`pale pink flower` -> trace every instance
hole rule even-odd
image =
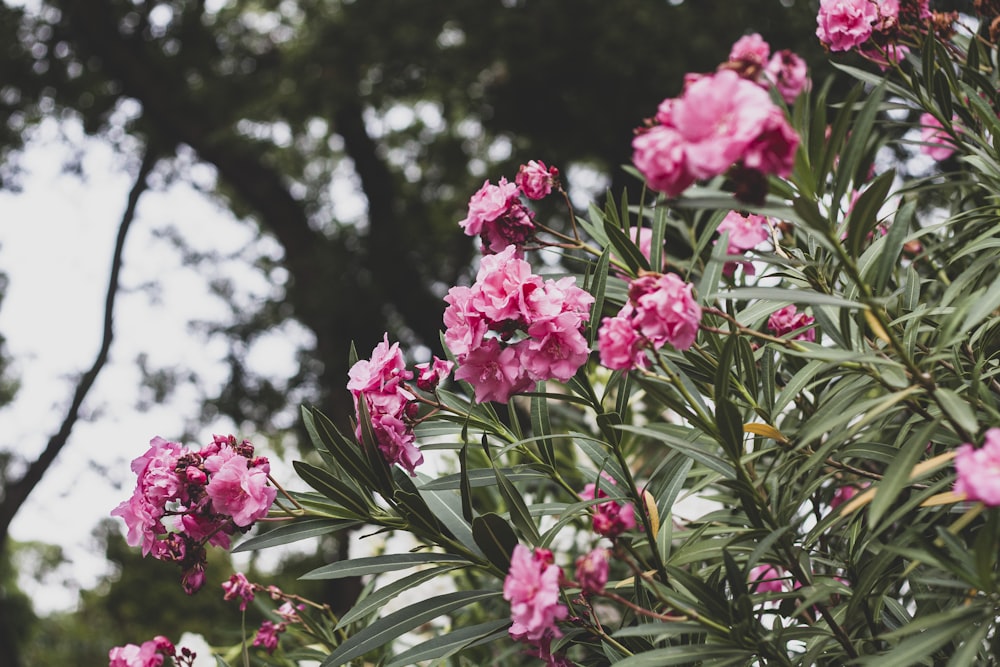
[[[516,201],[518,194],[518,186],[514,183],[509,183],[505,178],[501,178],[498,185],[493,185],[487,180],[480,189],[470,199],[467,217],[458,223],[468,236],[479,235],[485,222],[491,222],[507,212],[512,202]]]
[[[389,344],[387,334],[384,334],[383,340],[375,347],[369,360],[360,360],[353,365],[349,371],[349,381],[346,387],[356,396],[362,392],[370,396],[374,394],[395,393],[397,387],[402,381],[411,379],[414,374],[406,369],[406,364],[397,342]]]
[[[541,642],[547,637],[558,637],[562,635],[555,623],[566,618],[568,611],[567,607],[559,602],[560,568],[553,563],[551,552],[541,549],[531,550],[519,543],[513,550],[510,567],[503,586],[503,597],[510,602],[512,624],[508,632],[513,639],[536,643]]]
[[[752,568],[749,574],[749,580],[752,585],[751,588],[753,592],[762,593],[779,593],[789,589],[785,587],[790,583],[788,579],[788,574],[780,567],[768,564],[763,564]]]
[[[515,178],[515,182],[527,198],[535,200],[542,199],[551,193],[553,187],[557,184],[559,172],[555,167],[546,167],[544,162],[532,160],[525,164],[521,165]]]
[[[983,445],[977,449],[967,442],[958,448],[954,461],[957,475],[954,487],[955,493],[964,494],[967,499],[982,502],[990,507],[1000,506],[1000,428],[992,428],[986,431]]]
[[[755,64],[762,67],[768,59],[770,54],[770,46],[762,37],[758,32],[743,36],[733,44],[729,57],[729,61],[740,61]]]
[[[109,652],[109,667],[159,667],[163,665],[165,656],[173,656],[175,652],[174,646],[164,637],[158,636],[152,640],[143,642],[141,646],[130,644],[120,647],[114,647]]]
[[[925,112],[920,116],[921,134],[921,139],[923,143],[920,147],[920,151],[934,159],[940,161],[947,159],[955,152],[955,148],[950,137],[942,124],[934,115]]]
[[[719,234],[729,232],[727,254],[735,255],[754,248],[768,239],[769,233],[767,219],[763,216],[755,214],[743,214],[737,211],[730,211],[718,225],[717,230]]]
[[[792,51],[786,49],[775,53],[769,61],[765,69],[765,77],[773,83],[784,101],[788,104],[792,104],[797,98],[809,85],[808,69],[804,60]]]
[[[646,180],[650,188],[675,198],[696,180],[687,167],[685,142],[678,130],[660,125],[641,132],[635,136],[632,143],[633,151],[633,162]]]
[[[266,515],[277,493],[276,489],[268,484],[267,471],[263,466],[250,467],[250,462],[244,456],[235,456],[228,459],[217,472],[213,474],[205,489],[207,496],[211,499],[213,508],[216,512],[231,516],[235,524],[240,527],[246,527]]]
[[[631,282],[629,294],[635,309],[633,323],[641,334],[652,342],[654,348],[659,349],[665,343],[669,343],[679,351],[687,350],[693,343],[698,332],[702,311],[692,296],[692,286],[673,273],[668,273],[657,276],[643,276]]]
[[[587,359],[590,351],[586,340],[580,331],[581,318],[579,314],[574,312],[566,312],[533,324],[527,329],[530,338],[519,345],[520,361],[529,376],[535,380],[552,379],[566,381],[573,377]]]
[[[607,582],[609,573],[608,550],[603,548],[597,548],[576,560],[576,581],[584,592],[597,594],[602,593]]]
[[[533,274],[529,263],[517,257],[515,246],[509,245],[500,253],[482,257],[474,289],[471,294],[470,307],[493,323],[499,323],[509,320],[519,320],[522,314],[522,304],[523,288],[527,282],[539,287],[542,283],[541,279]]]
[[[794,305],[788,305],[772,313],[768,320],[767,328],[778,336],[784,336],[804,327],[809,327],[815,322],[814,318],[802,312],[798,312]],[[810,328],[795,335],[794,340],[815,341],[815,329]]]
[[[816,35],[823,44],[833,51],[847,51],[861,45],[871,37],[876,21],[879,20],[879,11],[877,3],[872,0],[821,0],[818,14]]]
[[[224,600],[228,601],[238,599],[240,611],[245,611],[249,603],[252,602],[255,596],[255,589],[253,584],[249,582],[245,575],[239,572],[232,574],[229,580],[221,585],[224,591]]]
[[[443,360],[434,356],[432,362],[417,364],[416,367],[419,372],[416,380],[418,388],[424,391],[434,391],[442,379],[446,378],[452,371],[454,367],[454,363],[448,360]]]
[[[461,357],[480,345],[488,329],[488,319],[473,305],[472,300],[476,293],[472,288],[465,286],[453,286],[444,298],[445,302],[449,304],[444,313],[443,320],[445,327],[444,339],[449,350],[457,357]]]
[[[722,70],[712,75],[706,76],[689,85],[674,105],[672,111],[673,121],[682,140],[687,171],[696,179],[709,178],[723,173],[735,162],[742,157],[746,149],[763,131],[774,104],[765,90],[731,70]]]

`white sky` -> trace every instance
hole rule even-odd
[[[90,534],[96,524],[130,493],[135,482],[128,461],[144,452],[151,437],[179,438],[185,424],[197,415],[199,402],[193,388],[182,389],[170,403],[142,413],[136,408],[139,374],[134,361],[144,351],[154,367],[185,363],[217,383],[226,377],[218,361],[227,353],[224,341],[207,341],[187,328],[188,321],[225,318],[226,308],[206,290],[207,277],[183,266],[178,252],[152,232],[174,225],[195,249],[235,251],[253,241],[253,230],[188,185],[178,184],[144,193],[126,243],[122,282],[115,312],[115,337],[109,361],[84,404],[84,419],[78,422],[67,445],[12,525],[11,536],[18,541],[35,540],[62,545],[73,562],[49,582],[25,582],[40,613],[73,605],[76,592],[66,582],[92,586],[106,565]],[[0,270],[8,274],[9,287],[0,311],[0,325],[21,386],[14,403],[0,411],[0,448],[16,449],[28,458],[37,454],[60,425],[75,387],[73,377],[89,369],[100,345],[109,267],[118,227],[132,180],[110,147],[68,127],[84,149],[84,177],[61,173],[66,150],[53,123],[44,124],[22,159],[26,171],[23,193],[0,192]],[[275,336],[261,344],[267,353],[254,355],[269,370],[288,373],[292,363],[291,347]],[[257,298],[274,288],[244,268],[240,285],[249,300]],[[240,262],[211,266],[214,275],[235,275]],[[203,434],[233,432],[232,424],[219,422]],[[268,449],[265,438],[241,432],[240,437],[251,437],[262,454]],[[160,286],[154,302],[149,292],[135,288],[154,281]],[[261,250],[274,255],[274,244],[263,243]],[[213,176],[203,166],[202,181]]]

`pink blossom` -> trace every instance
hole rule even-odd
[[[921,140],[924,144],[920,146],[920,151],[941,162],[951,156],[955,151],[954,145],[948,133],[944,131],[944,126],[934,115],[925,112],[920,116],[921,134]]]
[[[759,133],[747,147],[743,156],[743,164],[747,167],[766,174],[774,174],[785,177],[790,175],[794,166],[794,160],[800,137],[791,126],[781,109],[772,105],[767,114]]]
[[[263,466],[250,467],[248,459],[241,456],[234,456],[226,461],[212,477],[205,489],[215,511],[232,517],[234,523],[240,527],[246,527],[267,514],[269,508],[276,496],[277,490],[268,484],[267,472]]]
[[[509,320],[520,320],[522,313],[522,300],[526,283],[533,283],[535,287],[542,284],[541,279],[533,275],[530,264],[516,256],[516,248],[512,244],[498,254],[482,257],[475,284],[478,289],[472,291],[471,304],[475,311],[494,323],[499,323]]]
[[[514,245],[517,249],[517,256],[523,255],[523,248],[534,236],[536,232],[536,226],[533,221],[534,214],[518,201],[512,201],[504,214],[491,221],[484,222],[481,231],[483,243],[482,250],[484,254],[488,254],[501,252],[509,245]]]
[[[417,387],[423,391],[434,391],[442,379],[446,378],[452,371],[454,367],[454,363],[448,360],[442,360],[435,356],[432,362],[423,363],[416,366],[419,372],[417,376]]]
[[[120,647],[114,647],[109,652],[109,667],[160,667],[164,661],[163,651],[169,646],[169,655],[173,655],[173,647],[165,638],[157,637],[156,639],[143,642],[141,646],[130,644]]]
[[[978,449],[967,443],[960,446],[955,455],[956,480],[954,486],[955,493],[962,494],[969,500],[979,501],[991,507],[1000,506],[1000,428],[992,428],[986,431],[983,445]]]
[[[182,588],[187,595],[192,595],[201,589],[205,583],[206,577],[203,563],[199,562],[185,569],[182,576]]]
[[[229,549],[231,545],[230,537],[234,530],[228,517],[186,513],[180,516],[177,522],[177,528],[193,540],[199,542],[207,539],[208,544],[225,549]]]
[[[854,486],[839,486],[834,492],[829,503],[831,510],[836,508],[852,499],[858,493],[859,489]]]
[[[399,416],[387,413],[371,413],[371,424],[376,442],[380,452],[390,465],[398,463],[411,475],[415,475],[415,467],[421,464],[424,460],[421,451],[416,447],[414,434],[411,426]]]
[[[532,160],[526,164],[522,164],[515,179],[516,183],[527,198],[535,200],[541,199],[550,194],[553,187],[557,184],[559,172],[555,167],[546,167],[544,162]]]
[[[739,39],[733,44],[729,57],[729,61],[740,61],[754,64],[762,67],[768,59],[770,54],[770,47],[757,32],[744,36]]]
[[[641,132],[635,136],[632,143],[633,151],[633,162],[646,180],[650,188],[675,198],[697,180],[687,167],[685,140],[676,129],[660,125]]]
[[[754,567],[749,574],[749,580],[752,585],[752,591],[759,593],[777,593],[784,592],[788,583],[788,574],[780,567],[768,564],[764,564]]]
[[[465,355],[472,349],[479,346],[488,330],[488,319],[472,302],[473,297],[478,295],[472,288],[465,286],[455,286],[450,289],[444,300],[448,305],[443,316],[443,322],[446,328],[444,336],[445,342],[451,352],[458,357]]]
[[[639,367],[643,368],[648,366],[648,361],[644,351],[646,342],[633,325],[632,320],[634,309],[631,304],[626,304],[616,317],[604,317],[598,333],[598,346],[601,364],[611,370],[630,369]]]
[[[774,105],[766,91],[733,71],[724,69],[712,75],[704,77],[689,85],[673,107],[672,113],[673,121],[683,141],[687,170],[696,180],[722,174],[737,160],[743,156],[745,150],[762,132]]]
[[[586,340],[580,331],[580,314],[570,311],[537,322],[528,328],[529,340],[524,341],[519,345],[520,361],[529,376],[538,380],[551,378],[563,381],[569,380],[586,361],[590,351]]]
[[[253,646],[264,648],[270,655],[276,650],[279,640],[279,635],[285,631],[286,627],[284,623],[274,624],[272,621],[264,620],[259,628],[253,641]]]
[[[788,104],[792,104],[797,98],[809,85],[808,69],[804,60],[792,51],[788,50],[783,50],[774,54],[769,61],[765,69],[765,77],[772,82],[784,101]]]
[[[224,600],[228,601],[230,600],[239,599],[239,607],[241,611],[245,611],[248,604],[253,601],[255,594],[255,590],[254,585],[249,582],[244,574],[240,572],[235,572],[228,581],[223,583],[222,587],[224,591]]]
[[[636,523],[632,506],[629,502],[620,503],[614,500],[608,501],[594,505],[592,509],[593,513],[592,527],[595,533],[610,538],[616,537],[622,533],[636,528]],[[607,493],[593,484],[587,484],[580,493],[581,500],[590,500],[609,497]]]
[[[350,379],[346,387],[356,396],[362,392],[370,396],[374,394],[394,394],[397,387],[402,381],[411,379],[414,375],[406,369],[406,364],[397,342],[389,344],[387,334],[384,334],[383,341],[376,346],[369,360],[360,360],[353,365],[349,371]]]
[[[472,384],[475,391],[475,399],[477,403],[489,401],[507,402],[512,394],[527,390],[532,385],[532,381],[523,371],[517,351],[512,347],[501,347],[499,340],[491,338],[484,341],[482,345],[471,351],[465,356],[455,374],[456,380],[465,380]]]
[[[602,593],[607,582],[609,573],[608,550],[603,548],[597,548],[576,560],[576,581],[585,593]]]
[[[847,51],[861,45],[871,37],[874,24],[879,18],[878,4],[873,0],[821,0],[817,21],[816,35],[823,44],[833,51]]]
[[[798,312],[794,305],[788,305],[772,313],[768,320],[767,328],[778,336],[785,336],[801,328],[811,326],[815,322],[814,318],[804,313]],[[797,334],[793,339],[815,342],[815,330],[811,328]]]
[[[558,637],[562,635],[555,623],[567,617],[568,608],[559,602],[559,584],[562,570],[552,562],[551,552],[541,549],[531,550],[518,543],[512,553],[510,567],[503,586],[503,597],[510,602],[512,624],[509,631],[512,638],[531,642],[541,642],[547,637]]]
[[[729,232],[727,254],[735,255],[754,248],[768,239],[768,231],[767,220],[764,216],[753,214],[744,214],[737,211],[730,211],[718,225],[717,232],[721,234]]]
[[[474,236],[480,233],[484,224],[495,220],[508,211],[510,204],[516,200],[519,187],[514,183],[509,183],[505,178],[501,178],[498,185],[494,186],[487,180],[480,189],[470,199],[467,217],[458,223],[468,236]]]
[[[657,277],[645,276],[632,281],[629,294],[635,308],[634,324],[640,333],[652,342],[654,348],[659,349],[665,343],[669,343],[677,350],[687,350],[693,343],[697,334],[701,318],[701,309],[694,300],[692,293],[692,286],[673,273],[666,273]]]

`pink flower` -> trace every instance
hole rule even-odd
[[[519,201],[512,201],[504,214],[491,221],[484,222],[481,231],[483,243],[482,250],[484,254],[497,253],[502,251],[509,245],[516,245],[518,257],[523,253],[523,247],[535,236],[536,226],[533,221],[534,214],[530,211]]]
[[[235,599],[239,599],[239,607],[241,611],[245,611],[248,604],[253,601],[255,594],[255,590],[254,585],[249,582],[243,573],[237,572],[232,575],[228,581],[223,583],[222,587],[224,591],[224,600],[228,601]]]
[[[145,642],[140,646],[130,644],[120,647],[114,647],[109,652],[109,667],[160,667],[164,661],[164,653],[174,656],[174,647],[165,637],[158,637]]]
[[[608,538],[614,538],[626,531],[634,530],[636,526],[632,505],[626,501],[622,504],[613,500],[608,501],[594,505],[592,509],[593,513],[592,527],[595,533]],[[581,500],[590,500],[609,497],[607,493],[602,489],[597,488],[596,484],[587,484],[580,493]]]
[[[434,391],[442,379],[446,378],[452,371],[454,367],[454,363],[448,360],[442,360],[435,356],[432,362],[423,363],[416,366],[419,372],[417,376],[417,387],[423,391]]]
[[[833,494],[829,503],[832,510],[852,499],[858,493],[859,489],[854,486],[841,486],[836,489]]]
[[[503,586],[503,597],[510,602],[512,623],[509,632],[513,639],[539,643],[547,636],[562,636],[555,623],[567,617],[568,608],[559,602],[559,584],[562,570],[552,562],[551,551],[540,549],[531,550],[518,543],[512,553],[510,567]]]
[[[707,178],[721,174],[742,157],[746,149],[762,132],[774,104],[765,90],[731,70],[723,70],[711,75],[703,77],[688,86],[681,97],[673,106],[672,113],[673,122],[683,141],[687,170],[696,179]]]
[[[743,214],[737,211],[730,211],[718,225],[717,230],[720,234],[729,232],[727,251],[727,255],[739,255],[745,251],[753,249],[768,238],[768,232],[767,219],[763,216],[752,214]],[[744,269],[747,274],[754,275],[754,270],[752,264],[745,262]],[[727,262],[726,269],[731,274],[737,262]]]
[[[497,339],[492,338],[484,341],[482,345],[468,353],[464,358],[455,374],[456,380],[465,380],[472,384],[475,391],[475,399],[477,403],[489,401],[507,402],[512,394],[527,390],[533,383],[523,371],[517,352],[514,347],[502,347]]]
[[[749,574],[749,580],[752,585],[752,591],[759,593],[777,593],[784,592],[788,583],[788,575],[782,568],[768,564],[764,564],[754,567]]]
[[[468,236],[474,236],[480,233],[484,224],[495,220],[508,211],[510,204],[517,199],[518,188],[516,184],[508,182],[505,178],[501,178],[498,185],[494,186],[487,180],[480,189],[470,199],[467,217],[458,223]]]
[[[250,462],[245,457],[237,455],[227,459],[212,477],[205,489],[207,496],[211,499],[213,508],[216,512],[231,516],[235,524],[240,527],[246,527],[267,514],[269,508],[276,496],[276,489],[268,485],[267,472],[264,466],[250,467]]]
[[[549,194],[558,181],[559,170],[554,167],[546,167],[544,162],[532,160],[526,164],[522,164],[515,179],[516,183],[527,198],[535,200],[541,199]]]
[[[920,151],[939,161],[945,160],[956,151],[949,135],[944,131],[942,123],[933,115],[925,112],[920,116],[921,134],[921,140],[924,144],[920,146]]]
[[[772,56],[765,69],[765,77],[772,82],[784,101],[788,104],[792,104],[801,93],[809,85],[808,69],[804,60],[792,51],[783,49]]]
[[[353,365],[349,372],[350,379],[346,387],[356,396],[362,392],[369,396],[375,394],[394,394],[397,387],[402,381],[411,379],[414,375],[406,369],[406,364],[399,347],[398,343],[389,344],[387,334],[384,334],[383,341],[376,346],[369,360],[360,360]]]
[[[569,380],[586,361],[590,351],[586,340],[580,331],[580,314],[573,312],[567,312],[539,321],[528,328],[529,339],[519,345],[520,361],[530,378],[547,379],[551,378],[563,381]]]
[[[602,593],[607,582],[609,572],[608,549],[598,548],[578,558],[576,562],[576,581],[585,593]]]
[[[814,318],[804,313],[798,312],[793,304],[782,308],[772,313],[768,320],[767,328],[778,336],[784,336],[804,327],[808,327],[815,323]],[[815,342],[815,330],[811,328],[797,334],[793,339]]]
[[[986,431],[983,446],[977,449],[968,443],[961,445],[955,455],[956,480],[954,486],[955,493],[963,494],[970,500],[982,502],[991,507],[1000,506],[1000,428],[992,428]]]
[[[275,623],[266,620],[262,622],[251,645],[264,648],[270,655],[276,650],[279,640],[279,635],[285,631],[286,627],[284,623],[273,624]]]
[[[794,166],[794,160],[799,141],[799,136],[788,122],[783,111],[777,107],[772,105],[762,125],[760,132],[746,148],[743,158],[743,164],[747,167],[765,174],[774,174],[784,177],[790,175]]]
[[[758,32],[743,36],[733,44],[729,57],[729,61],[740,61],[762,66],[767,61],[770,54],[770,46],[766,43]]]
[[[633,162],[638,170],[642,173],[650,188],[676,198],[696,180],[687,167],[685,141],[676,129],[660,125],[644,131],[636,135],[632,142],[633,152]]]
[[[389,464],[400,464],[411,476],[415,474],[415,467],[423,463],[423,457],[421,452],[416,446],[412,426],[399,416],[387,413],[372,412],[371,417],[371,423],[375,439],[380,452]]]
[[[845,51],[850,50],[864,43],[872,35],[873,27],[879,16],[878,4],[872,0],[821,0],[817,21],[816,35],[823,44],[833,51]]]
[[[643,276],[631,282],[629,296],[635,308],[633,323],[641,334],[652,342],[654,348],[659,349],[665,343],[669,343],[677,350],[687,350],[693,343],[698,332],[702,311],[692,297],[692,287],[675,274],[670,273],[657,276]]]
[[[646,342],[633,325],[632,320],[634,309],[630,304],[626,304],[616,317],[604,317],[598,333],[598,346],[601,364],[611,370],[628,369],[648,366],[648,361],[644,351]]]

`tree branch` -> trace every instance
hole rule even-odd
[[[147,178],[158,160],[158,153],[147,147],[135,181],[129,193],[126,207],[120,223],[113,256],[105,305],[102,344],[90,369],[82,375],[76,387],[70,406],[58,431],[50,438],[46,447],[36,460],[32,462],[22,477],[5,488],[0,503],[0,552],[4,547],[8,537],[9,527],[13,519],[66,444],[79,415],[82,404],[107,361],[113,338],[113,313],[115,300],[119,289],[119,278],[126,235],[135,215],[136,207],[141,194],[148,189]]]

